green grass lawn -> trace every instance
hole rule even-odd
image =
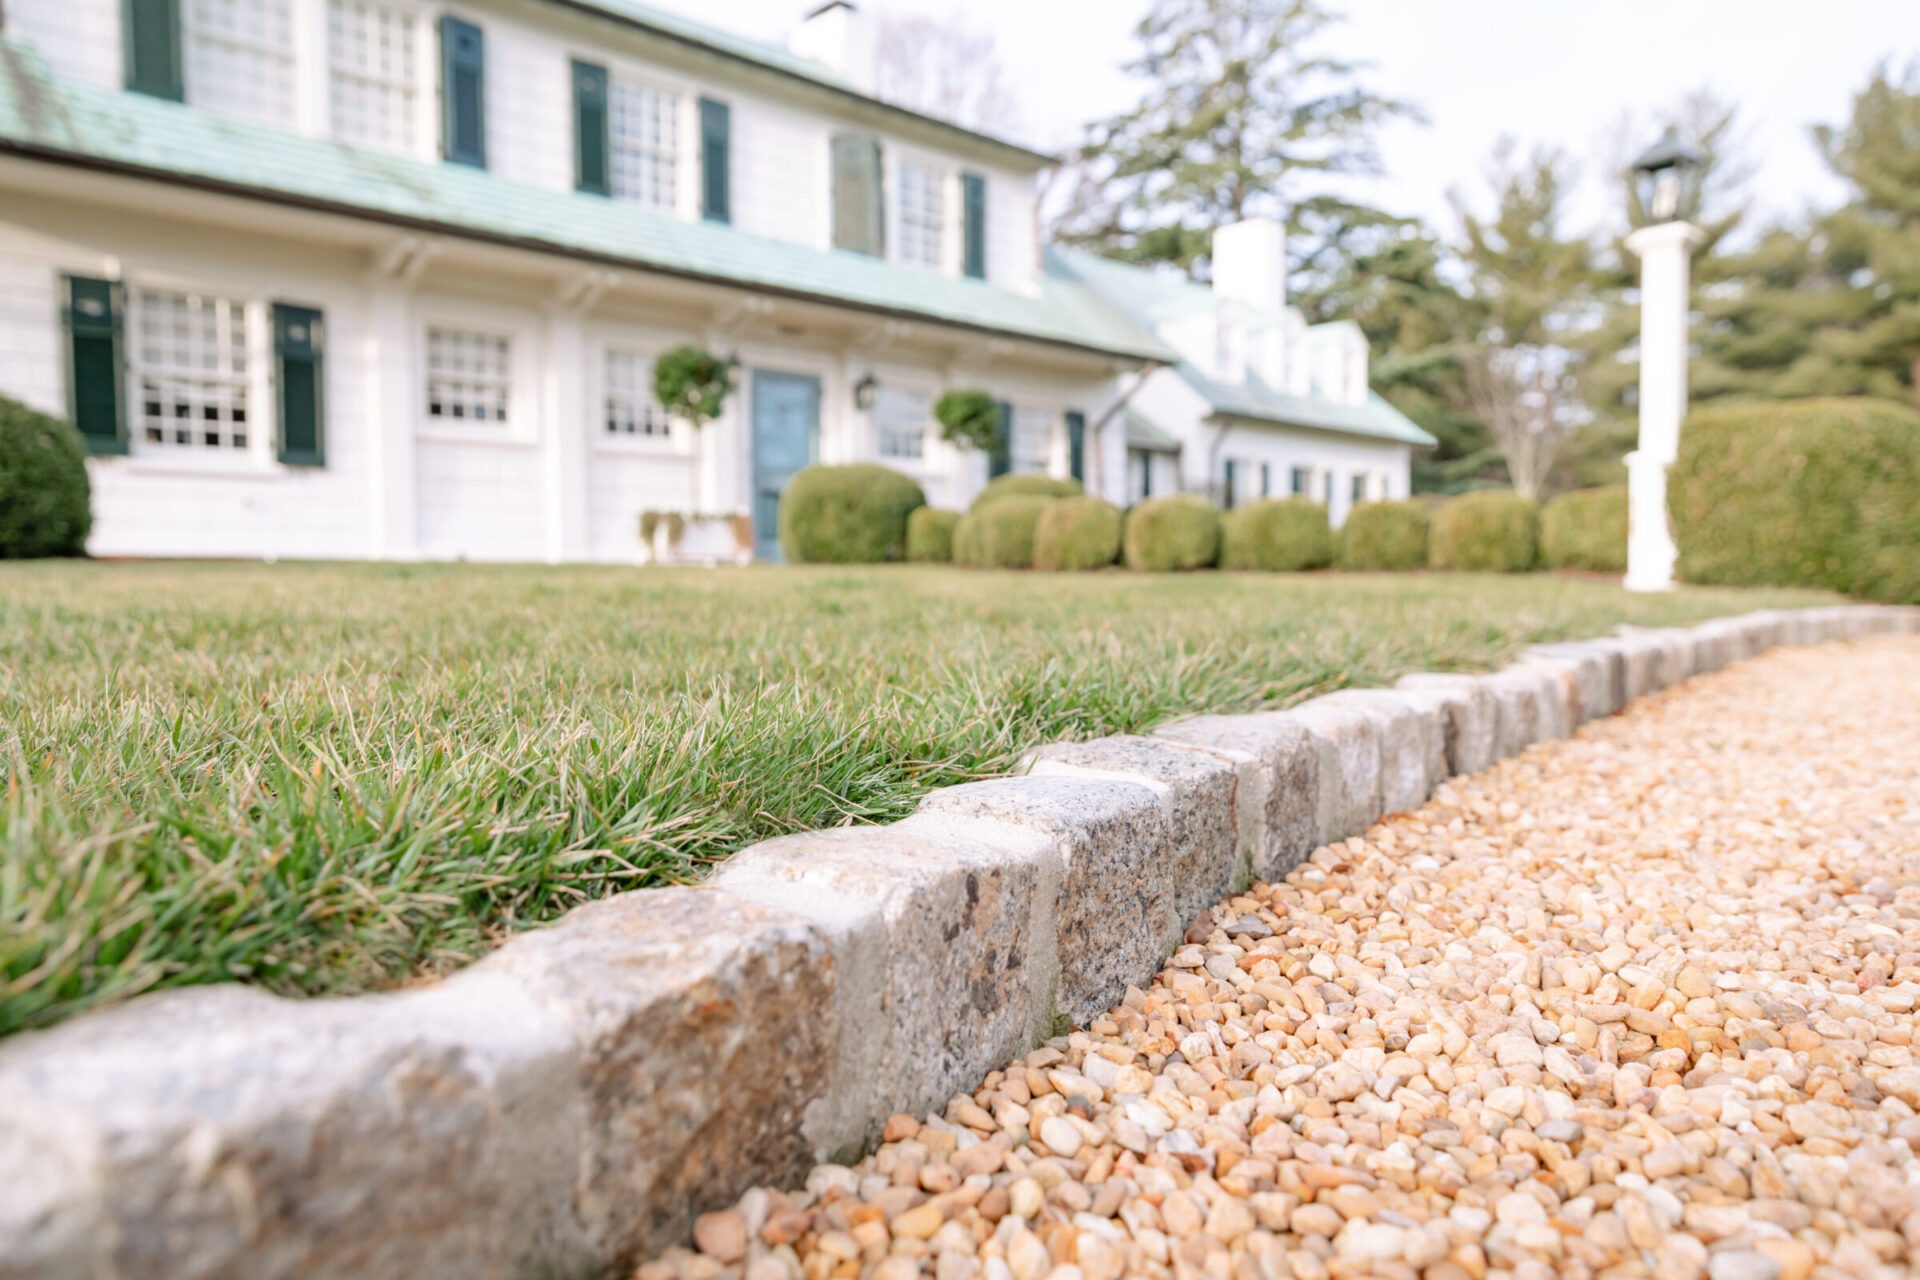
[[[1529,641],[1599,634],[1621,620],[1661,625],[1826,596],[1717,590],[1631,598],[1607,583],[1543,576],[1041,576],[910,569],[694,571],[567,568],[266,566],[59,563],[0,566],[0,742],[7,778],[0,818],[0,1035],[160,986],[240,978],[283,992],[358,992],[456,966],[504,936],[612,891],[698,879],[709,864],[754,840],[798,829],[899,818],[930,788],[1001,772],[1030,744],[1143,729],[1183,712],[1273,707],[1336,687],[1380,683],[1412,669],[1488,667]]]

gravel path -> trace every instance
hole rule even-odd
[[[1642,1276],[1752,1280],[1910,1276],[1920,1255],[1920,1070],[1910,1046],[1920,1014],[1920,712],[1920,640],[1890,639],[1773,653],[1638,704],[1623,715],[1443,788],[1428,806],[1315,856],[1283,884],[1257,886],[1202,919],[1156,981],[1090,1026],[1031,1054],[924,1121],[895,1116],[881,1150],[855,1168],[817,1168],[803,1193],[759,1191],[697,1225],[701,1253],[675,1252],[640,1269],[642,1279],[698,1276],[1110,1280],[1123,1276],[1495,1278]]]

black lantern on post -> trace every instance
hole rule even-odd
[[[1633,161],[1631,166],[1643,216],[1649,224],[1661,224],[1689,217],[1696,210],[1705,157],[1701,151],[1682,140],[1674,128],[1669,127],[1657,142]]]

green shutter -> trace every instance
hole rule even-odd
[[[276,303],[272,307],[279,423],[278,459],[286,465],[324,466],[324,320],[320,310]]]
[[[122,368],[119,350],[120,328],[119,287],[106,279],[66,277],[67,299],[65,318],[68,335],[69,401],[73,425],[85,441],[88,451],[94,454],[125,454],[128,449],[121,408]]]
[[[577,191],[605,196],[610,194],[609,165],[609,96],[608,73],[604,67],[575,60],[571,63],[575,129],[575,185]]]
[[[731,170],[730,149],[730,107],[724,103],[702,98],[699,103],[702,170],[702,213],[705,220],[725,224],[731,222],[730,205]]]
[[[963,213],[964,274],[969,278],[986,279],[986,196],[985,179],[979,175],[965,172],[962,176]]]
[[[1003,401],[998,403],[998,413],[995,443],[989,457],[989,477],[994,478],[1008,473],[1011,468],[1011,453],[1013,410],[1011,403]]]
[[[1227,510],[1233,509],[1235,501],[1236,477],[1236,462],[1232,459],[1226,459],[1224,463],[1224,483],[1223,508]]]
[[[876,140],[864,135],[836,135],[832,140],[833,174],[833,247],[878,257],[884,255],[884,215],[881,149]]]
[[[123,26],[124,85],[128,90],[163,99],[182,101],[184,96],[178,0],[123,0],[122,14]]]
[[[1073,480],[1085,482],[1085,444],[1086,422],[1084,413],[1076,410],[1070,410],[1064,415],[1068,438],[1070,475]]]
[[[439,26],[442,60],[443,156],[450,161],[485,169],[484,38],[479,27],[449,15],[442,15]]]

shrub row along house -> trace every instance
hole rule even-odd
[[[1342,513],[1353,496],[1403,496],[1419,431],[1366,392],[1366,344],[1350,326],[1305,327],[1285,306],[1282,239],[1268,223],[1223,232],[1221,284],[1212,291],[1041,248],[1035,229],[1045,155],[887,104],[873,96],[873,33],[848,3],[829,3],[811,13],[785,49],[618,0],[6,0],[0,41],[0,393],[73,421],[91,452],[95,554],[568,561],[636,559],[642,515],[744,514],[759,556],[778,556],[774,517],[785,482],[809,462],[877,461],[913,476],[936,504],[962,508],[997,471],[1073,476],[1114,501],[1186,488],[1218,497],[1301,491]],[[687,344],[725,360],[735,388],[716,419],[699,428],[663,412],[654,393],[654,360]],[[999,405],[999,447],[973,450],[944,440],[931,408],[945,390],[986,390]]]

